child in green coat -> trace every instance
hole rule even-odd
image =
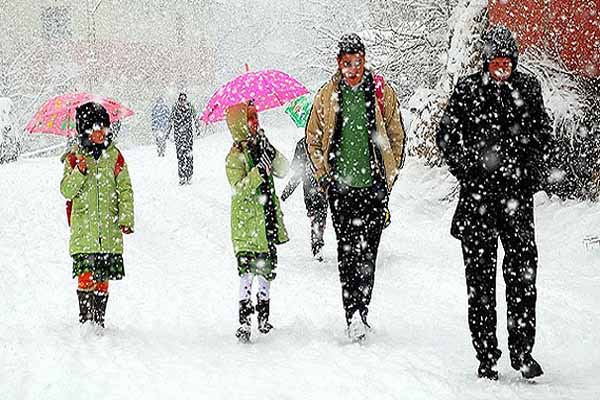
[[[76,111],[77,142],[64,157],[64,172],[60,187],[62,195],[67,199],[67,213],[71,229],[70,246],[70,253],[73,259],[73,277],[78,279],[79,320],[81,324],[90,322],[103,329],[108,298],[108,283],[110,279],[119,280],[125,275],[123,261],[123,234],[132,234],[134,225],[133,193],[127,166],[121,153],[112,142],[109,114],[102,105],[90,102],[79,106]]]
[[[252,286],[255,276],[258,282],[258,288],[256,309],[258,316],[258,327],[260,332],[266,334],[273,328],[269,321],[270,301],[269,290],[271,281],[276,277],[277,257],[276,246],[288,241],[279,200],[274,188],[273,175],[280,178],[285,176],[289,167],[289,163],[282,154],[273,147],[259,127],[256,109],[251,102],[239,104],[228,109],[226,114],[228,127],[232,135],[234,143],[226,159],[226,173],[233,190],[231,210],[231,235],[240,278],[239,328],[235,334],[241,342],[249,342],[251,332],[251,315],[254,311],[251,299]]]

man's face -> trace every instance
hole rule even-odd
[[[355,86],[359,84],[363,78],[365,67],[365,56],[362,54],[345,54],[337,58],[339,70],[342,74],[346,83],[351,86]]]
[[[249,105],[247,111],[247,123],[249,130],[252,135],[256,135],[258,128],[259,124],[258,123],[258,116],[256,107],[253,105]]]
[[[185,95],[180,95],[178,101],[179,99],[179,102],[183,104],[184,103],[186,102],[187,98]]]
[[[511,77],[513,69],[512,60],[508,57],[496,57],[490,61],[488,68],[489,73],[494,80],[501,82],[505,81]]]

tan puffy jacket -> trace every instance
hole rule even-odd
[[[338,72],[320,89],[316,95],[306,129],[306,137],[308,153],[314,168],[317,179],[331,173],[331,167],[328,155],[330,151],[336,125],[336,110],[338,110],[338,97],[341,74]],[[382,156],[388,190],[390,192],[404,160],[405,134],[402,119],[395,92],[386,82],[383,89],[384,115],[382,115],[379,107],[375,106],[377,131],[371,141],[379,150]]]

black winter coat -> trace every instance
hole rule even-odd
[[[169,128],[169,107],[164,100],[158,100],[152,109],[151,116],[151,129],[154,131],[161,130],[165,130]]]
[[[488,210],[500,210],[498,201],[503,204],[515,200],[517,204],[532,204],[529,200],[536,191],[540,190],[546,178],[546,159],[550,148],[551,134],[549,119],[544,107],[540,85],[536,78],[531,75],[514,71],[508,81],[500,84],[492,80],[487,72],[474,74],[459,80],[451,97],[437,136],[437,143],[452,174],[459,180],[461,187],[459,202],[453,221],[452,235],[460,239],[470,226],[481,226],[478,220],[486,217],[492,225],[497,215],[489,215]]]
[[[173,130],[175,143],[177,148],[186,149],[191,149],[193,145],[193,130],[195,125],[198,132],[199,128],[199,124],[197,120],[197,115],[191,103],[187,102],[183,104],[177,102],[173,107],[171,112],[170,119],[171,129]]]

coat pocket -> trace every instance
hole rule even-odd
[[[252,240],[253,233],[256,229],[257,219],[255,205],[250,200],[237,196],[235,196],[232,203],[231,218],[231,228],[232,238],[234,242],[241,242],[245,243]]]

